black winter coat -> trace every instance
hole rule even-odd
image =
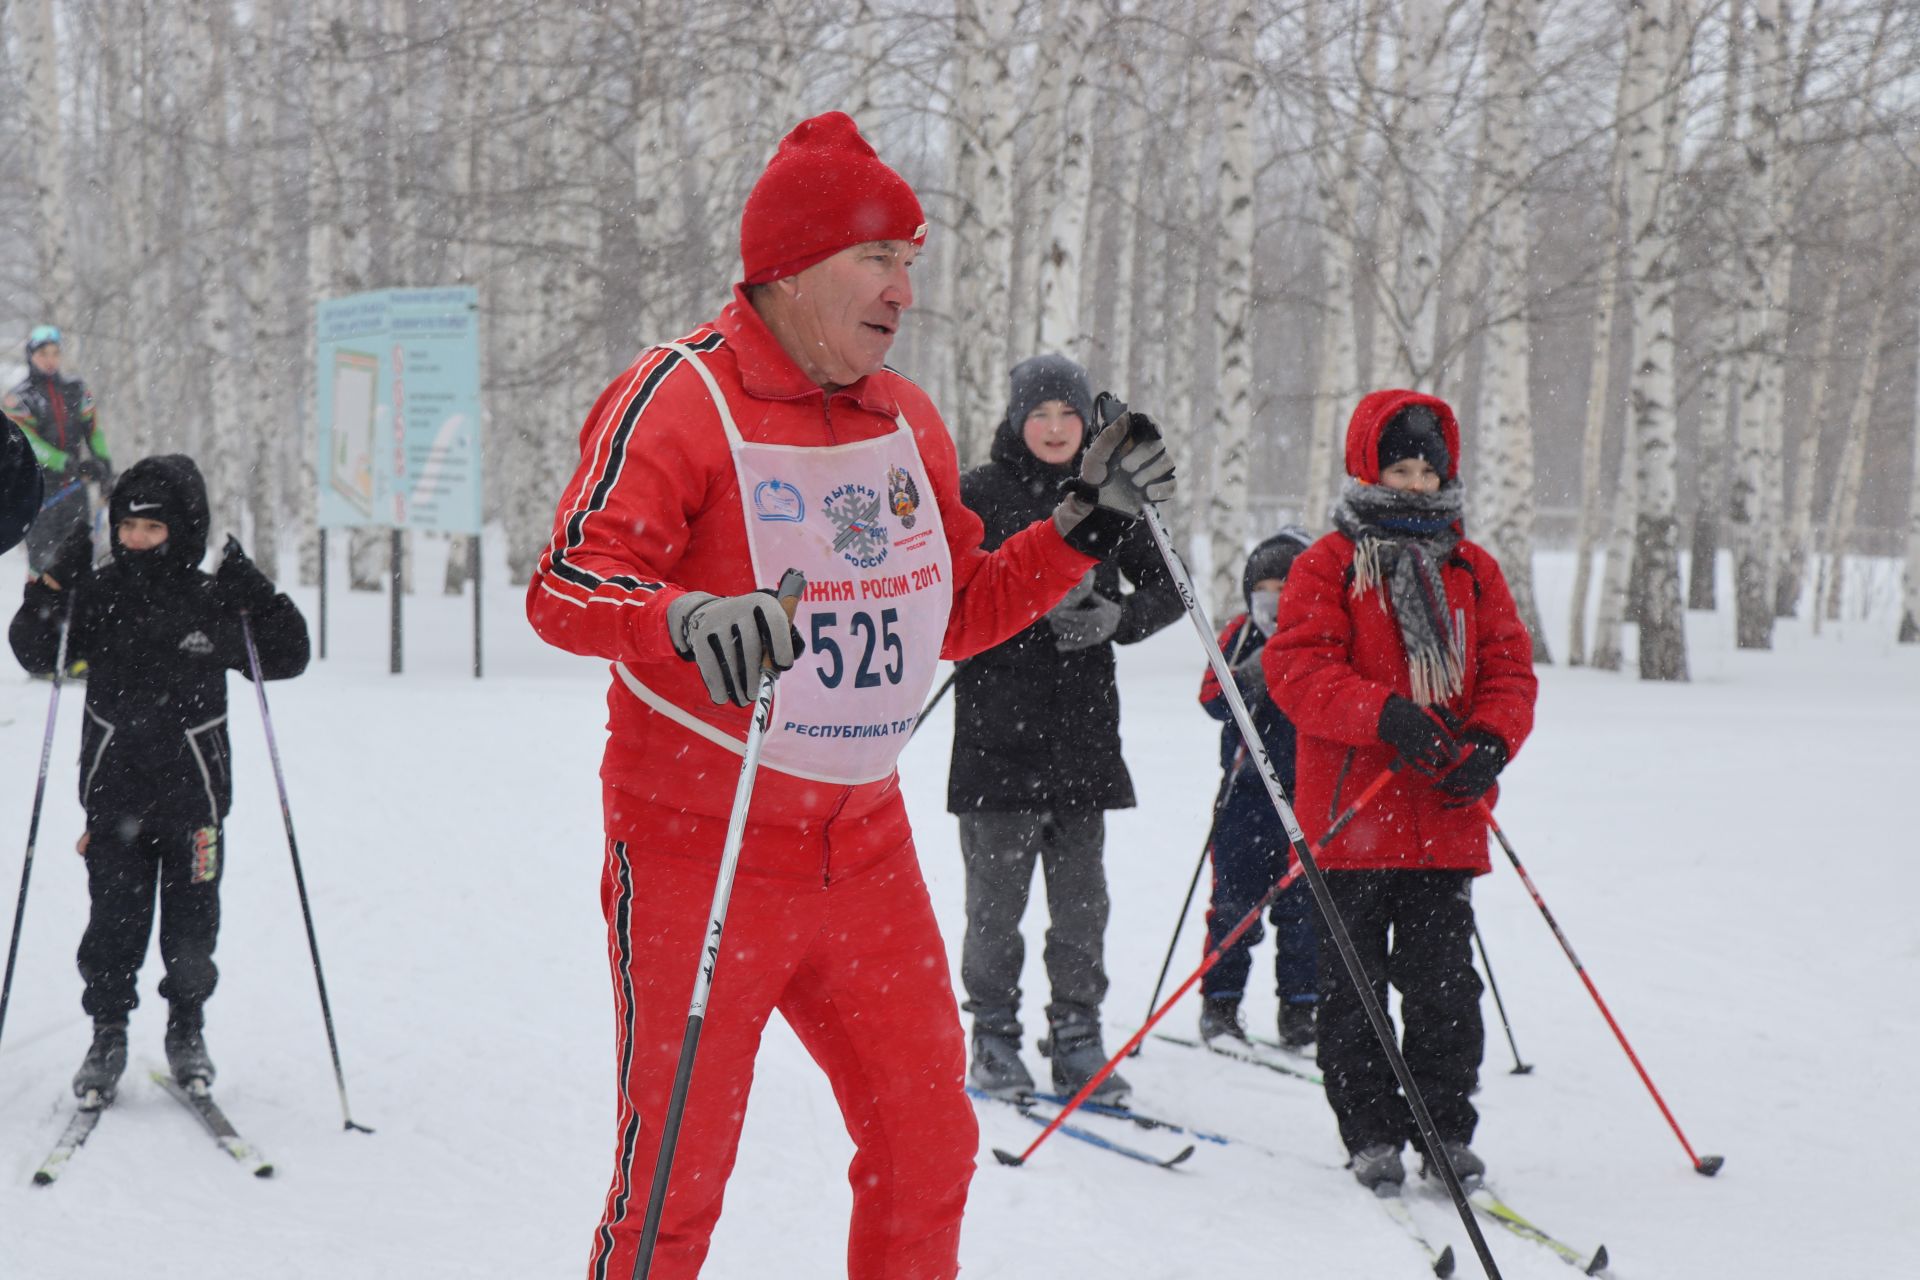
[[[1113,640],[1072,652],[1059,651],[1054,632],[1044,617],[1002,644],[963,663],[955,679],[955,734],[949,778],[948,810],[955,813],[1129,808],[1136,800],[1122,755],[1112,643],[1133,644],[1178,618],[1184,610],[1169,574],[1144,529],[1135,529],[1095,571],[1095,590],[1124,606]],[[962,475],[961,498],[985,523],[984,548],[991,549],[1053,511],[1059,500],[1059,485],[1074,469],[1041,463],[1026,447],[1018,425],[1003,419],[995,435],[989,462]],[[1122,578],[1134,588],[1123,594]]]
[[[66,658],[88,662],[80,764],[80,798],[92,826],[112,817],[135,816],[217,824],[232,806],[225,672],[248,669],[239,609],[196,563],[205,545],[205,493],[200,489],[196,511],[199,528],[168,529],[173,560],[136,572],[116,542],[114,558],[70,590],[59,591],[31,580],[8,634],[14,653],[29,673],[50,674],[57,664],[61,617],[73,601]],[[278,594],[250,615],[264,677],[278,679],[299,675],[310,660],[305,620],[286,594]]]

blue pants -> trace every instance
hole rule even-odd
[[[1209,949],[1217,945],[1285,873],[1290,859],[1286,833],[1259,779],[1249,772],[1232,787],[1220,812],[1211,847],[1213,878],[1207,922]],[[1276,938],[1275,987],[1282,1003],[1311,1004],[1318,1000],[1317,940],[1310,889],[1299,879],[1276,899],[1268,914]],[[1258,919],[1202,978],[1202,995],[1209,997],[1239,997],[1244,994],[1252,963],[1251,950],[1265,935]]]

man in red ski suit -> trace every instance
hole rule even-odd
[[[776,694],[650,1276],[678,1280],[699,1274],[733,1163],[762,1028],[777,1009],[830,1079],[854,1146],[848,1275],[856,1280],[944,1280],[957,1274],[959,1229],[979,1136],[963,1087],[964,1049],[949,973],[893,768],[941,658],[962,658],[1001,642],[1047,611],[1086,573],[1146,502],[1171,495],[1171,467],[1160,444],[1123,417],[1096,443],[1075,494],[991,554],[981,552],[982,523],[960,503],[954,443],[925,393],[881,364],[913,295],[907,273],[927,230],[916,196],[837,112],[795,128],[750,194],[741,225],[744,280],[717,319],[643,355],[599,397],[581,433],[581,465],[560,502],[553,538],[528,589],[528,618],[548,643],[614,662],[603,778],[607,846],[602,888],[615,995],[619,1092],[616,1168],[590,1258],[592,1278],[630,1276],[762,660],[787,671]],[[767,588],[790,566],[806,573],[809,587],[791,630]]]
[[[1352,416],[1346,442],[1347,479],[1329,533],[1297,556],[1281,593],[1276,632],[1261,654],[1271,698],[1297,728],[1296,807],[1304,835],[1316,845],[1343,808],[1399,757],[1409,763],[1319,856],[1327,882],[1384,1006],[1388,980],[1400,990],[1404,1054],[1456,1170],[1463,1178],[1485,1170],[1469,1147],[1478,1117],[1470,1101],[1484,1046],[1479,980],[1471,965],[1471,879],[1489,871],[1488,831],[1477,804],[1496,800],[1495,778],[1531,732],[1536,691],[1529,639],[1496,559],[1463,536],[1460,427],[1446,402],[1411,390],[1384,390],[1363,397]],[[1319,1062],[1354,1175],[1371,1188],[1403,1181],[1400,1147],[1412,1135],[1412,1115],[1321,920]]]

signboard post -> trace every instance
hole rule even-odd
[[[477,548],[481,525],[481,459],[477,290],[469,287],[385,289],[318,302],[316,310],[316,509],[320,528],[384,528],[392,530],[390,671],[401,670],[404,530],[471,535]],[[481,675],[478,555],[474,555],[474,669]]]

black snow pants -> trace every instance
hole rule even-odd
[[[1388,982],[1401,993],[1402,1051],[1443,1141],[1471,1142],[1478,1116],[1469,1099],[1476,1085],[1485,1044],[1480,1010],[1481,981],[1470,960],[1473,920],[1470,871],[1328,871],[1326,880],[1383,1008],[1387,1006]],[[1320,913],[1316,912],[1321,943],[1318,1060],[1343,1141],[1350,1153],[1383,1143],[1397,1147],[1417,1134],[1412,1115]]]
[[[212,994],[218,977],[213,958],[219,923],[219,890],[224,858],[221,827],[141,818],[89,818],[86,859],[92,911],[78,951],[78,966],[85,983],[82,1008],[94,1018],[123,1017],[138,1004],[137,976],[149,945],[157,894],[160,916],[160,953],[166,971],[158,991],[177,1010],[198,1010]]]

